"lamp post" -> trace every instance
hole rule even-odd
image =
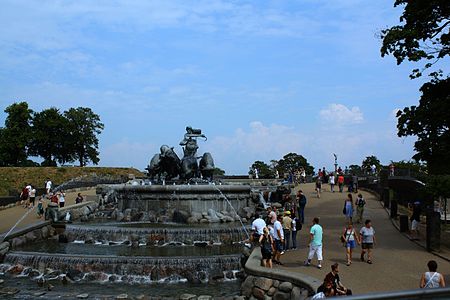
[[[335,174],[337,173],[338,164],[337,161],[337,155],[334,153],[333,152],[334,160]]]

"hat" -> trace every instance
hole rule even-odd
[[[285,212],[286,215],[290,215],[292,213],[289,211],[290,210],[286,211]]]

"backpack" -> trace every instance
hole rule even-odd
[[[270,241],[271,237],[269,236],[267,239],[264,235],[263,238],[261,242],[261,251],[267,253],[272,253],[272,245]]]

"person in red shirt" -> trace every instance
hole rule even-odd
[[[338,177],[338,180],[339,190],[342,194],[343,191],[344,185],[344,177],[341,173]]]

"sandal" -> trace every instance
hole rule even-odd
[[[368,264],[372,264],[372,261],[370,260],[367,261]]]

